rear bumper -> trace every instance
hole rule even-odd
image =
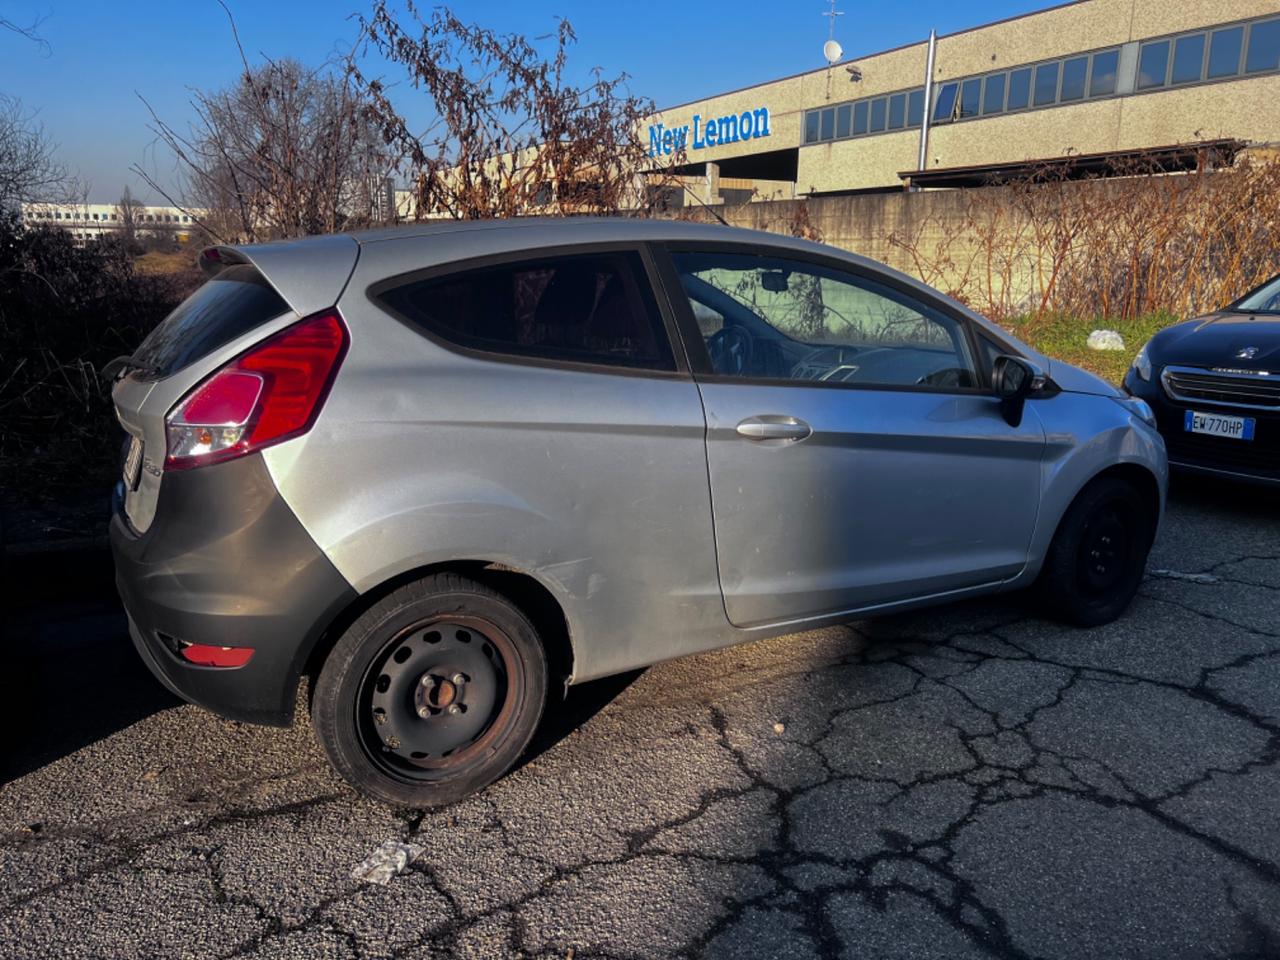
[[[328,560],[278,494],[259,454],[164,477],[153,522],[144,535],[134,534],[118,509],[112,516],[110,532],[118,588],[140,656],[162,683],[181,697],[234,720],[286,726],[292,718],[296,685],[312,650],[337,615],[356,597],[355,592]],[[244,666],[233,668],[199,666],[183,660],[176,651],[190,643],[253,648],[254,654]]]
[[[1131,368],[1123,383],[1125,391],[1146,401],[1156,414],[1158,430],[1165,439],[1169,465],[1174,470],[1254,483],[1280,485],[1280,411],[1222,406],[1207,402],[1190,405],[1170,398],[1161,385],[1157,373],[1150,382],[1140,380]],[[1255,418],[1255,440],[1245,441],[1187,433],[1184,423],[1186,411],[1192,409]]]

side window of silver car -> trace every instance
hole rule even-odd
[[[806,261],[768,255],[701,251],[672,253],[677,271],[701,332],[714,373],[725,376],[775,380],[840,382],[852,385],[901,386],[942,389],[973,389],[978,383],[976,367],[961,323],[901,292],[862,276]]]
[[[675,368],[670,343],[638,255],[627,250],[536,258],[478,266],[420,278],[399,277],[370,291],[376,300],[409,325],[436,338],[467,349],[508,356],[669,371]]]

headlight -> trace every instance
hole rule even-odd
[[[1144,344],[1135,357],[1132,366],[1141,380],[1149,382],[1151,378],[1152,368],[1148,353],[1148,344]]]
[[[1156,420],[1154,412],[1148,403],[1140,398],[1125,396],[1117,396],[1113,399],[1151,427],[1156,429]]]

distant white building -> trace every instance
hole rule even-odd
[[[118,232],[125,226],[125,217],[119,204],[81,204],[23,203],[20,211],[21,221],[28,226],[48,225],[67,230],[78,243],[96,240],[106,235]],[[206,213],[198,209],[184,211],[172,206],[134,205],[133,210],[134,230],[139,234],[157,234],[172,235],[178,243],[188,243],[197,225],[196,221]]]

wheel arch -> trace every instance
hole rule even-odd
[[[1064,502],[1054,521],[1052,534],[1046,542],[1046,547],[1057,539],[1063,522],[1074,504],[1093,486],[1104,479],[1113,478],[1120,479],[1137,489],[1141,498],[1151,506],[1153,535],[1157,528],[1163,512],[1163,489],[1155,473],[1144,464],[1131,461],[1122,461],[1108,466],[1094,473],[1078,487],[1072,496]]]
[[[500,563],[475,559],[437,562],[405,570],[359,595],[332,620],[309,650],[305,652],[295,672],[295,683],[306,677],[311,686],[329,654],[343,633],[364,612],[389,593],[406,584],[434,574],[451,573],[466,577],[491,588],[512,601],[529,619],[537,631],[547,656],[550,676],[559,679],[562,691],[573,678],[575,660],[572,635],[565,611],[551,590],[538,578],[528,572]]]

